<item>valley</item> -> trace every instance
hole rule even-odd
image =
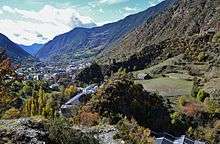
[[[0,143],[14,143],[41,144],[45,143],[62,144],[170,144],[220,144],[220,2],[216,0],[167,0],[136,14],[132,14],[118,21],[100,26],[96,26],[91,28],[77,27],[68,32],[56,36],[45,44],[35,44],[27,46],[15,43],[6,36],[0,33]]]

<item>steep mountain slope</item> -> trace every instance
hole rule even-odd
[[[28,46],[24,45],[20,45],[20,47],[33,56],[35,56],[39,50],[43,47],[43,44],[38,44],[36,43]]]
[[[29,54],[16,44],[9,39],[4,35],[0,33],[0,47],[5,50],[7,55],[12,59],[19,62],[21,60],[27,58],[32,56]]]
[[[156,15],[170,7],[176,0],[167,0],[154,7],[147,9],[147,10],[134,15],[129,16],[124,19],[114,23],[104,25],[104,26],[92,28],[91,29],[85,28],[76,28],[69,32],[62,35],[56,37],[51,41],[46,44],[37,54],[37,57],[43,59],[53,59],[60,60],[61,56],[63,59],[72,60],[82,58],[87,58],[95,55],[101,51],[99,50],[105,49],[109,47],[114,43],[120,39],[126,34],[131,31],[135,28],[141,25],[146,21],[149,20]]]
[[[186,37],[201,33],[205,33],[207,30],[218,29],[219,25],[220,17],[220,0],[179,0],[170,9],[163,13],[148,21],[139,28],[135,29],[133,32],[129,33],[126,37],[109,49],[103,51],[98,57],[100,62],[107,61],[109,58],[118,60],[119,61],[123,61],[127,59],[136,52],[139,51],[147,45],[157,43],[167,39],[170,39],[178,37]]]

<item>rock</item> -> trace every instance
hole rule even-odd
[[[98,140],[100,144],[122,144],[122,141],[124,140],[118,139],[114,139],[114,135],[117,134],[118,130],[113,126],[109,125],[105,125],[101,126],[92,126],[94,127],[75,126],[74,129],[78,129],[83,132],[86,133],[94,135],[94,137]]]
[[[48,132],[42,128],[43,123],[42,125],[40,122],[34,122],[29,118],[20,118],[22,119],[6,120],[0,120],[0,143],[16,143],[35,144],[43,144],[47,142]]]
[[[144,74],[140,73],[142,74],[138,74],[137,78],[138,76],[138,79],[143,80],[147,80],[152,79],[152,76],[149,74]]]

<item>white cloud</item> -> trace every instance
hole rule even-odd
[[[137,11],[137,8],[136,7],[132,8],[127,6],[127,7],[122,8],[126,11]]]
[[[3,33],[16,43],[29,45],[33,43],[44,43],[51,39],[57,35],[64,33],[68,31],[69,31],[75,27],[90,27],[95,25],[93,21],[90,17],[87,17],[80,15],[78,11],[71,7],[71,8],[60,9],[49,5],[45,5],[40,11],[33,11],[23,10],[6,6],[2,6],[2,12],[8,14],[12,14],[16,16],[16,19],[4,18],[6,19],[0,19],[0,33]]]
[[[150,7],[155,6],[156,5],[162,1],[164,0],[150,0],[152,1],[148,1],[149,8]]]
[[[105,4],[110,4],[108,5],[115,4],[125,2],[130,1],[128,0],[98,0],[98,3]]]
[[[97,26],[102,26],[106,24],[112,23],[112,21],[101,21],[103,22],[99,22],[98,21]]]
[[[101,13],[104,13],[104,11],[101,7],[98,11]]]
[[[7,6],[3,6],[2,9],[3,11],[11,13],[15,13],[15,12],[11,7]]]

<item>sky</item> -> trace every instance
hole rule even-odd
[[[157,4],[163,0],[0,0],[0,32],[16,43],[26,45],[30,45],[34,43],[45,43],[53,38],[58,35],[69,31],[77,27],[89,27],[100,26],[104,24],[117,21],[131,14],[137,13]]]

